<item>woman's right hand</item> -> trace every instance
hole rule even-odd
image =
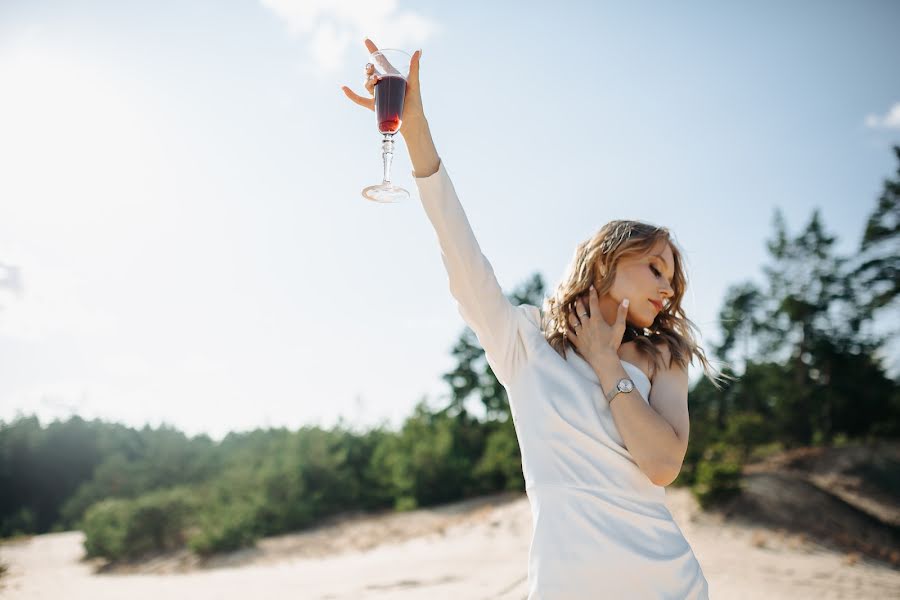
[[[422,51],[418,49],[412,56],[410,65],[400,129],[401,135],[421,131],[426,124],[420,91],[419,78],[419,63]],[[374,68],[370,64],[366,71],[365,87],[369,94],[368,98],[358,95],[345,85],[341,87],[348,98],[357,104],[374,111],[375,107],[374,87],[378,80],[377,76],[374,72]],[[371,53],[378,50],[377,46],[370,40],[366,38],[365,43],[367,50]]]

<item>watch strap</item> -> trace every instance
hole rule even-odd
[[[623,393],[628,393],[619,389],[619,385],[624,381],[629,382],[631,389],[627,392],[633,391],[636,387],[632,379],[625,377],[627,378],[622,378],[617,381],[615,386],[609,392],[605,394],[608,403],[612,401],[618,394]]]

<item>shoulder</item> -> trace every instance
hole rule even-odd
[[[662,365],[667,368],[671,360],[671,351],[669,345],[666,343],[661,341],[654,344],[654,346],[661,352]]]
[[[639,351],[635,342],[629,341],[620,345],[622,358],[641,366],[651,383],[655,383],[657,376],[663,372],[669,370],[669,365],[671,357],[671,352],[667,344],[663,341],[657,341],[653,343],[654,348],[659,352],[659,356],[653,355],[645,348]]]
[[[522,304],[516,307],[522,317],[523,316],[529,323],[538,328],[541,328],[541,309],[536,306],[528,304]]]
[[[669,380],[679,381],[683,380],[685,383],[688,379],[688,369],[673,361],[670,346],[661,340],[653,345],[660,351],[660,359],[659,363],[654,365],[651,380],[654,383],[658,377],[664,377]]]

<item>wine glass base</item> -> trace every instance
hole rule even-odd
[[[363,197],[371,201],[382,203],[391,203],[399,201],[407,200],[410,196],[408,191],[401,187],[393,185],[378,184],[364,188],[362,192]]]

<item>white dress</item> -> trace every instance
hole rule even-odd
[[[503,294],[488,260],[483,256],[442,161],[437,172],[427,177],[414,177],[424,209],[436,232],[451,290],[460,314],[476,335],[497,378],[506,389],[522,457],[523,473],[533,518],[533,528],[528,561],[529,600],[599,599],[708,599],[708,583],[693,552],[665,504],[665,488],[651,483],[625,448],[596,375],[590,365],[570,349],[565,360],[553,350],[541,333],[539,307],[528,305],[513,306]],[[638,366],[621,361],[645,401],[649,398],[651,383]]]

